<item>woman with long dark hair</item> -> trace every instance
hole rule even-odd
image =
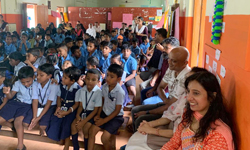
[[[223,100],[221,91],[220,86],[216,77],[212,73],[208,72],[200,72],[202,73],[197,73],[187,78],[185,82],[185,86],[187,91],[187,101],[186,112],[184,113],[182,122],[179,125],[177,130],[171,140],[162,147],[162,150],[185,149],[207,149],[234,150],[234,144],[231,130],[229,126],[230,125],[228,117],[225,108],[223,104]]]
[[[136,38],[138,39],[139,43],[139,45],[143,43],[142,38],[144,36],[148,36],[148,30],[147,26],[146,26],[142,23],[144,22],[143,17],[138,17],[137,22],[137,27],[136,25],[134,33],[136,34]]]

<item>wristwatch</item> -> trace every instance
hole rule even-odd
[[[148,111],[147,109],[146,114],[150,114],[149,109]]]

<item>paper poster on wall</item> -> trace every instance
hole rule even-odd
[[[157,10],[157,16],[162,16],[162,9],[158,9],[160,10]]]
[[[157,27],[157,25],[152,25],[152,28],[156,29]]]
[[[225,22],[223,22],[222,29],[223,34],[225,31]]]
[[[210,70],[208,71],[212,73],[212,67],[210,65],[208,70]]]
[[[225,78],[226,72],[226,70],[224,66],[222,65],[221,64],[220,75],[224,78]]]
[[[213,71],[216,72],[217,70],[217,62],[215,61],[213,61]]]
[[[111,18],[111,14],[112,13],[108,12],[108,20],[109,20],[113,19]]]
[[[153,16],[149,16],[149,20],[155,20],[155,17]]]
[[[209,64],[209,55],[206,55],[206,64]]]
[[[216,77],[218,81],[218,82],[221,86],[221,80],[219,76],[217,74]]]
[[[217,49],[216,49],[215,53],[215,57],[218,61],[220,58],[221,51]]]
[[[161,21],[162,16],[155,16],[155,21],[159,22],[160,21]]]
[[[131,25],[133,20],[133,14],[123,14],[123,23],[127,23],[127,25]]]
[[[122,26],[122,22],[113,22],[113,28],[121,28]]]
[[[106,23],[100,23],[100,26],[101,30],[106,30]]]

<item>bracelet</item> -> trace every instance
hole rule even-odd
[[[70,108],[73,114],[74,110],[73,107],[70,107]]]
[[[160,135],[159,130],[161,129],[159,128],[156,129],[156,133],[159,137]]]

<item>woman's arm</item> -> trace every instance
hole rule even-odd
[[[169,142],[168,142],[164,145],[163,146],[161,149],[162,150],[176,150],[180,147],[182,142],[181,139],[181,135],[182,131],[184,128],[183,124],[179,124],[179,125],[176,131],[173,136],[170,140]]]

